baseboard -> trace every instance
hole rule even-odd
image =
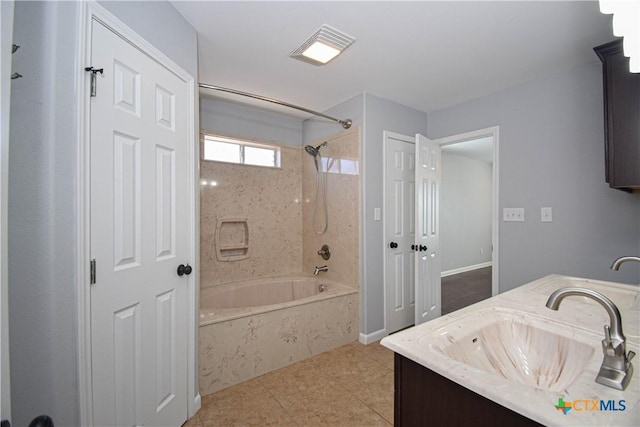
[[[201,397],[199,392],[194,398],[193,405],[193,413],[189,415],[192,417],[201,409]]]
[[[445,277],[466,272],[488,267],[492,266],[492,261],[491,261],[483,263],[454,269],[441,272],[441,277]]]
[[[359,342],[365,345],[367,345],[380,340],[388,335],[386,330],[385,329],[381,329],[381,330],[374,332],[370,334],[366,334],[360,333],[359,336]]]

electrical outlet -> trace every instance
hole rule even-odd
[[[504,208],[503,213],[503,221],[507,221],[514,222],[512,221],[521,222],[525,221],[524,210],[524,208]]]

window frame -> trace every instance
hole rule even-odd
[[[273,169],[281,169],[281,147],[275,144],[271,144],[267,142],[256,142],[256,141],[238,137],[228,136],[207,132],[201,132],[202,137],[201,138],[202,143],[201,152],[201,160],[209,162],[214,162],[237,165],[268,168]],[[239,148],[239,162],[229,161],[207,158],[205,156],[205,147],[208,140],[219,141],[219,142],[237,145]],[[274,164],[272,165],[246,163],[245,147],[248,147],[270,150],[274,153]]]

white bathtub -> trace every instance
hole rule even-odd
[[[356,290],[344,285],[317,277],[293,276],[251,280],[224,284],[202,289],[200,295],[200,326],[234,319],[303,304],[307,304],[320,300],[337,297],[357,292]]]
[[[358,339],[358,300],[357,289],[319,277],[295,276],[252,280],[205,287],[200,291],[200,326],[199,339],[200,391],[203,396]]]

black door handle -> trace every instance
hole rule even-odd
[[[393,249],[397,248],[398,247],[398,243],[394,242],[390,242],[389,247]]]
[[[181,264],[180,264],[177,269],[177,274],[178,276],[189,275],[192,273],[192,267],[188,264],[185,265]]]
[[[419,251],[426,251],[428,249],[427,246],[420,245],[419,247]]]

